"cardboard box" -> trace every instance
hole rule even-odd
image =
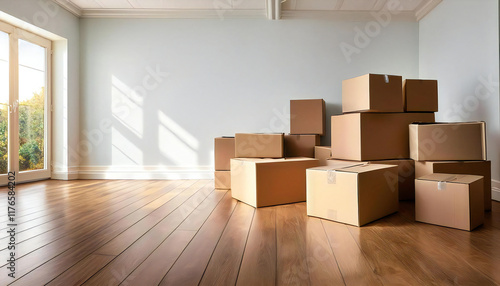
[[[240,133],[236,133],[235,136],[235,158],[280,158],[284,157],[284,134],[262,134]]]
[[[215,170],[218,171],[230,171],[230,159],[235,157],[235,137],[219,137],[214,139],[214,148]]]
[[[384,175],[388,181],[396,181],[398,186],[399,199],[400,201],[409,200],[414,200],[415,196],[415,187],[414,183],[415,177],[415,164],[414,160],[408,159],[398,159],[394,160],[382,160],[363,162],[362,163],[378,164],[393,165],[398,167],[398,172],[397,176],[393,176],[393,174],[389,172]],[[331,159],[327,161],[327,166],[331,166],[340,163],[348,163],[355,164],[360,162],[353,161],[339,160]]]
[[[416,221],[454,228],[470,231],[482,224],[484,220],[483,177],[472,175],[462,175],[434,173],[416,179],[415,184],[416,189],[415,208],[415,213]]]
[[[358,77],[342,81],[342,109],[343,113],[356,112],[404,112],[402,90],[402,76],[371,74],[367,74]]]
[[[409,124],[416,122],[434,122],[434,113],[354,113],[335,116],[331,117],[332,153],[332,157],[338,159],[361,161],[379,160],[409,158]]]
[[[292,203],[305,201],[306,197],[306,169],[318,166],[318,160],[310,158],[265,159],[231,158],[231,181],[232,197],[254,207],[260,207]]]
[[[415,163],[415,174],[417,178],[430,174],[435,173],[464,174],[483,176],[484,188],[484,207],[486,211],[490,211],[492,206],[491,197],[491,161],[420,161]]]
[[[284,135],[285,145],[285,157],[305,157],[314,158],[315,145],[316,146],[320,144],[320,139],[319,135]]]
[[[231,172],[229,171],[215,171],[214,173],[214,177],[215,189],[231,189]]]
[[[331,166],[326,166],[308,169],[307,172],[307,212],[309,216],[313,216],[357,226],[361,226],[388,215],[397,212],[399,206],[398,199],[397,182],[393,180],[386,180],[385,176],[388,172],[397,177],[397,166],[373,164],[356,164],[342,163]]]
[[[327,159],[330,159],[331,157],[331,146],[315,146],[314,153],[314,158],[318,159],[319,161],[320,166],[326,166],[327,164]]]
[[[326,118],[326,107],[324,99],[308,99],[306,100],[290,100],[290,134],[313,134],[324,135],[326,131],[326,126],[325,122]]]
[[[410,124],[410,157],[417,161],[451,161],[474,160],[487,160],[486,149],[486,129],[484,122],[465,122],[463,123],[454,123]]]
[[[408,112],[438,112],[438,85],[437,80],[410,79],[406,79],[403,84],[403,90],[404,110]]]

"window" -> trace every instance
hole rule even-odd
[[[15,171],[18,182],[50,178],[50,170],[50,88],[51,41],[6,23],[0,21],[0,184],[7,184],[6,174],[10,171]]]

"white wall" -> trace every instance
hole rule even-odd
[[[437,120],[444,121],[466,121],[483,120],[487,122],[488,135],[488,157],[492,162],[492,179],[500,181],[500,138],[499,99],[498,85],[499,79],[499,47],[498,0],[445,0],[419,23],[419,46],[420,76],[424,78],[434,78],[439,80],[439,111],[437,115]]]
[[[79,19],[50,0],[0,0],[0,11],[16,18],[15,21],[21,20],[31,25],[53,34],[54,43],[53,48],[54,54],[53,59],[53,102],[55,109],[53,116],[53,157],[53,163],[56,172],[60,172],[60,178],[67,178],[70,170],[78,167],[79,161],[78,151],[79,131],[79,91],[80,87],[79,78]],[[31,29],[31,27],[23,24],[21,28]]]
[[[366,22],[340,22],[324,20],[289,20],[275,21],[252,19],[222,20],[112,19],[82,19],[81,24],[81,137],[88,140],[84,143],[81,176],[113,178],[108,171],[129,172],[129,176],[148,168],[145,172],[156,171],[158,177],[209,177],[213,162],[213,138],[222,135],[231,135],[236,132],[289,131],[288,112],[290,98],[325,98],[329,115],[341,112],[341,80],[370,72],[398,74],[409,77],[418,77],[418,23],[394,22],[385,27],[354,54],[349,64],[340,48],[342,42],[355,46],[356,27],[364,29]],[[149,74],[148,69],[168,73],[168,77],[156,81]],[[329,144],[329,132],[322,143]]]

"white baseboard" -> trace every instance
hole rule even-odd
[[[144,180],[153,179],[164,180],[187,179],[213,179],[213,167],[209,166],[179,167],[149,166],[80,166],[78,173],[78,179],[131,179]]]
[[[500,181],[492,180],[492,200],[499,201],[500,201]]]
[[[78,175],[78,167],[70,167],[66,169],[56,169],[52,172],[51,177],[51,179],[60,180],[76,180],[79,178]]]

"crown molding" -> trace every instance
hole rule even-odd
[[[74,15],[78,17],[81,17],[82,15],[82,9],[81,9],[77,6],[71,2],[67,0],[52,0],[60,6]]]
[[[81,17],[86,18],[170,18],[177,19],[175,18],[188,19],[220,19],[222,20],[226,18],[266,18],[266,14],[265,10],[207,10],[195,10],[181,9],[177,10],[167,9],[84,9],[82,13]]]
[[[422,19],[430,12],[442,2],[442,0],[429,0],[431,1],[424,2],[422,6],[417,9],[416,10],[415,12],[416,20],[419,21]]]

